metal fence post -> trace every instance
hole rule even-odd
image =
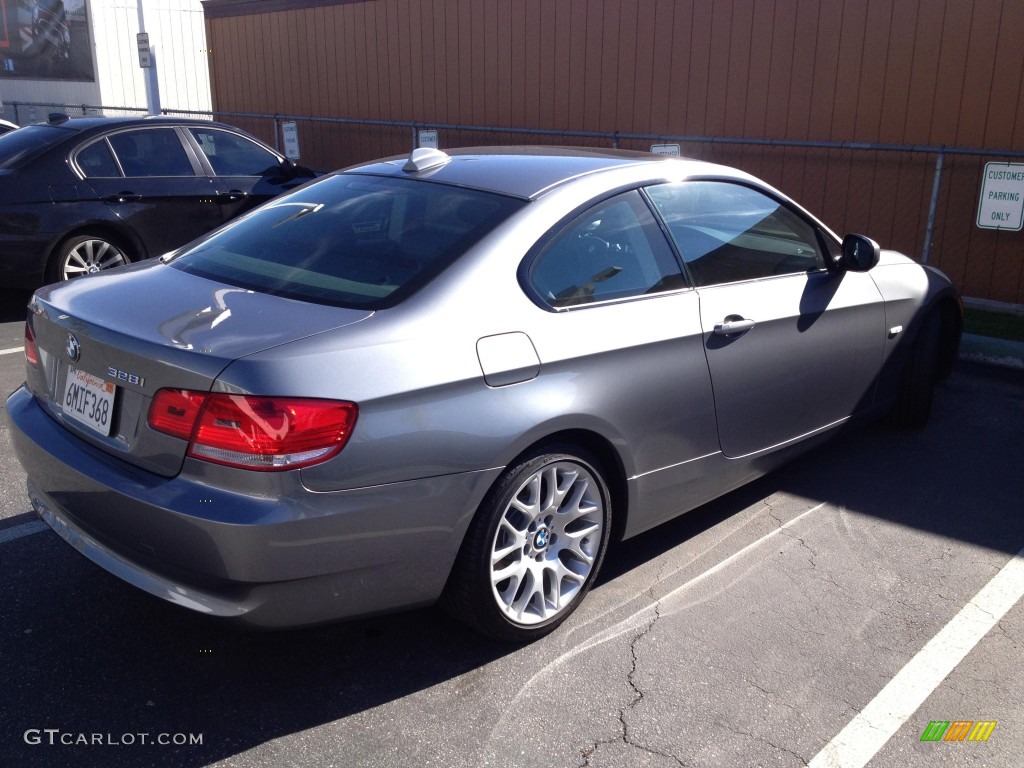
[[[411,127],[412,149],[414,150],[418,148],[418,132],[417,127],[414,123]]]
[[[280,151],[280,147],[279,144],[280,138],[279,115],[276,112],[273,116],[274,146],[275,150]]]
[[[930,255],[938,204],[944,160],[943,146],[937,154],[932,189],[922,255],[922,264],[928,264]]]

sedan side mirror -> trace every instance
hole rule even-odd
[[[866,236],[855,234],[847,234],[843,239],[841,255],[838,265],[842,270],[860,272],[870,271],[880,260],[880,246],[874,241]]]

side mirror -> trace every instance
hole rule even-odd
[[[876,266],[880,258],[880,246],[874,241],[866,236],[855,234],[847,234],[843,239],[841,255],[837,265],[842,270],[860,272],[866,272]]]

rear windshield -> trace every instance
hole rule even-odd
[[[184,271],[251,290],[337,306],[374,309],[392,306],[420,288],[522,205],[519,199],[428,182],[361,175],[334,175],[270,203],[172,260],[171,265]]]
[[[14,131],[9,132],[0,136],[0,168],[13,168],[19,163],[37,155],[49,147],[57,144],[71,136],[74,132],[56,126],[42,125],[29,125]]]

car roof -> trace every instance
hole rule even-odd
[[[158,124],[182,124],[204,126],[231,127],[217,122],[196,118],[158,115],[154,116],[144,116],[80,117],[53,120],[40,124],[72,131],[83,132],[94,130],[105,130],[114,128],[142,126]]]
[[[344,172],[422,179],[459,186],[469,187],[527,199],[537,198],[549,189],[584,176],[632,166],[654,166],[678,159],[648,153],[611,149],[570,147],[524,146],[520,147],[481,147],[446,150],[444,162],[413,172],[403,169],[409,157],[404,155],[348,168]],[[721,170],[721,166],[713,166],[696,161],[686,161],[712,169]]]

